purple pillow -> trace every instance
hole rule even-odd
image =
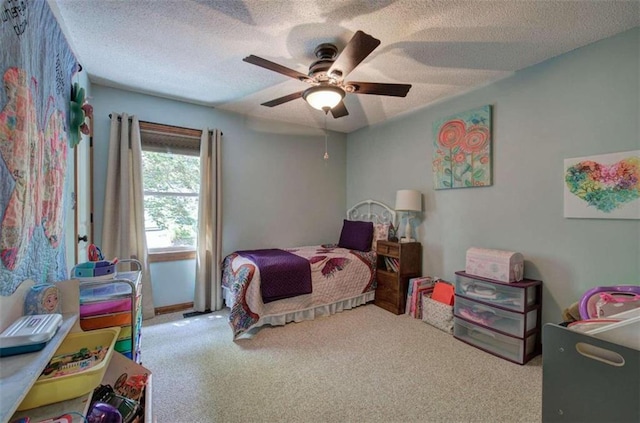
[[[370,250],[371,248],[373,236],[373,222],[355,221],[345,220],[343,222],[343,226],[339,240],[338,247],[366,252]]]

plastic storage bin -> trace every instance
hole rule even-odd
[[[640,421],[640,407],[638,401],[640,397],[640,384],[637,379],[640,374],[640,350],[635,349],[597,338],[598,335],[590,335],[572,330],[555,324],[546,324],[543,329],[543,345],[542,422],[549,423],[600,423],[605,422],[628,423],[636,423]]]
[[[131,309],[131,299],[120,299],[118,300],[102,301],[80,304],[80,314],[82,317],[86,317],[132,310]]]
[[[490,280],[482,281],[486,278],[481,278],[477,276],[469,277],[466,272],[456,272],[455,290],[456,294],[503,308],[510,309],[521,312],[526,310],[530,306],[536,304],[536,287],[534,283],[538,281],[523,282],[502,283],[498,281]]]
[[[38,351],[44,348],[47,343],[55,334],[62,323],[62,315],[58,314],[46,314],[42,315],[31,315],[23,316],[10,325],[0,336],[0,357],[2,357]]]
[[[622,320],[587,331],[586,334],[620,345],[640,351],[640,307],[611,316],[613,318],[618,318]]]
[[[130,325],[132,321],[131,312],[123,312],[117,313],[87,317],[81,317],[80,321],[80,325],[83,330],[89,331],[108,327]]]
[[[524,337],[526,333],[537,328],[537,314],[538,310],[535,309],[525,314],[517,313],[488,306],[460,297],[455,300],[454,309],[454,314],[458,317],[509,335],[520,337]]]
[[[515,338],[497,333],[474,325],[454,316],[454,336],[458,339],[485,351],[519,364],[525,363],[535,352],[538,333],[536,333],[524,339]]]
[[[25,410],[78,397],[89,393],[99,385],[107,368],[114,350],[114,346],[120,331],[120,327],[114,327],[88,332],[77,332],[68,334],[54,355],[70,354],[79,351],[83,348],[93,348],[97,346],[109,346],[106,355],[99,363],[85,370],[75,373],[47,379],[38,379],[16,410]]]
[[[132,286],[125,280],[132,280],[128,277],[132,272],[126,272],[118,274],[118,278],[108,282],[85,281],[80,284],[80,317],[85,317],[131,310],[132,290]]]
[[[73,277],[82,278],[109,277],[115,276],[116,270],[116,264],[108,261],[99,261],[97,262],[89,262],[81,263],[75,266],[73,270]]]
[[[131,294],[131,286],[127,283],[97,284],[85,283],[92,281],[86,281],[80,285],[80,299],[81,303],[88,303],[97,301],[112,300],[120,298],[129,298]],[[129,276],[130,272],[119,273],[118,278],[126,278]]]

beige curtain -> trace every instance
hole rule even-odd
[[[202,134],[200,148],[200,184],[198,222],[199,227],[197,243],[196,270],[196,282],[194,300],[194,310],[201,312],[220,310],[223,306],[221,283],[222,206],[221,175],[221,160],[220,147],[222,134],[217,130],[210,132],[207,127]]]
[[[143,320],[154,316],[153,294],[150,277],[144,223],[144,216],[141,141],[138,117],[130,117],[124,113],[120,115],[112,112],[111,117],[110,138],[104,212],[102,242],[101,248],[105,258],[136,259],[142,264],[142,300]]]

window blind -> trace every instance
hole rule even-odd
[[[148,151],[196,156],[200,155],[200,140],[202,131],[194,129],[178,127],[150,122],[140,121],[140,128],[142,149]]]

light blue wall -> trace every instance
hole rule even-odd
[[[331,242],[337,242],[346,208],[346,135],[332,132],[329,136],[330,161],[324,162],[324,131],[297,126],[256,120],[211,108],[136,93],[93,84],[92,92],[95,117],[94,136],[94,215],[96,241],[99,246],[101,237],[104,196],[104,183],[108,164],[106,160],[109,140],[109,114],[124,112],[137,115],[141,120],[200,129],[206,127],[220,129],[224,134],[222,139],[223,179],[223,255],[238,249],[245,249],[308,245]],[[174,272],[166,272],[166,264],[153,264],[151,269],[156,307],[193,301],[193,273],[194,261],[180,261],[173,265],[181,270]],[[176,274],[184,276],[176,281]]]
[[[397,189],[418,189],[424,194],[425,210],[418,230],[423,249],[423,273],[453,281],[455,271],[464,269],[466,249],[473,246],[518,251],[525,256],[525,277],[544,280],[543,322],[561,321],[561,311],[578,299],[589,287],[622,284],[640,284],[640,220],[570,219],[563,218],[563,159],[591,155],[640,149],[639,121],[640,77],[640,30],[636,29],[582,48],[519,72],[507,79],[382,125],[363,129],[347,136],[347,205],[365,198],[376,198],[393,206]],[[432,143],[432,125],[435,120],[488,104],[493,105],[493,187],[434,191],[431,173]]]

